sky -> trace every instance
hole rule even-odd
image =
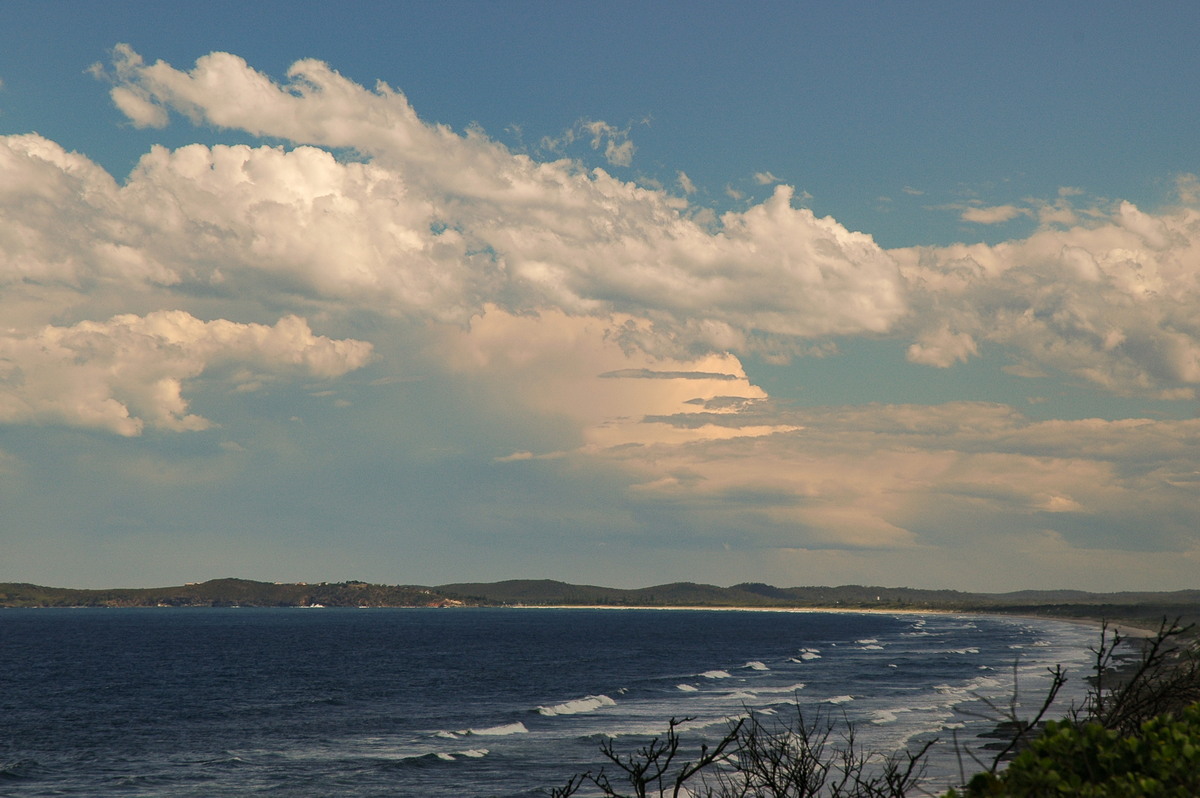
[[[870,584],[1003,592],[1017,589],[1168,590],[1200,587],[1200,56],[1200,8],[1193,3],[658,3],[462,2],[6,2],[0,5],[0,580],[77,587],[158,586],[216,578],[425,584],[541,577],[627,588],[679,581],[792,585]]]

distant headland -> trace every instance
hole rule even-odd
[[[1200,621],[1200,591],[1094,593],[1074,590],[1028,590],[1004,593],[982,593],[857,585],[781,588],[759,583],[745,583],[728,587],[682,582],[632,589],[570,584],[553,580],[512,580],[489,583],[460,583],[432,586],[373,584],[354,580],[332,583],[269,583],[243,579],[225,578],[170,587],[90,589],[48,587],[23,583],[0,583],[0,607],[470,607],[509,606],[759,608],[949,611],[1029,614],[1067,618],[1103,619],[1124,624],[1155,624],[1164,618]]]

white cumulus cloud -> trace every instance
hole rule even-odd
[[[1150,214],[1125,201],[1102,219],[1066,228],[1043,228],[1027,238],[991,246],[986,244],[924,247],[890,251],[905,275],[912,313],[901,326],[918,341],[909,352],[913,361],[942,366],[974,356],[979,341],[1002,345],[1031,372],[1068,374],[1114,393],[1173,399],[1193,397],[1200,383],[1200,270],[1200,210],[1184,206]]]
[[[760,338],[810,337],[886,330],[904,310],[895,264],[870,238],[791,206],[792,189],[780,185],[766,203],[723,216],[715,232],[688,217],[686,202],[565,160],[544,163],[512,152],[475,129],[463,135],[421,121],[402,94],[383,84],[365,90],[318,61],[299,61],[289,70],[289,83],[279,85],[235,56],[218,52],[201,58],[190,72],[160,62],[148,65],[128,47],[118,49],[112,79],[146,103],[180,112],[195,121],[310,145],[357,149],[367,162],[344,163],[317,149],[191,147],[148,154],[124,189],[163,216],[153,224],[154,237],[181,237],[200,260],[216,246],[222,279],[268,270],[277,284],[319,300],[354,296],[403,314],[465,321],[489,302],[518,312],[553,308],[584,315],[633,314],[653,321],[655,334],[636,343],[668,352],[755,348]],[[613,161],[625,161],[628,141],[612,125],[593,121],[585,130]]]
[[[126,314],[101,322],[84,321],[68,327],[48,326],[28,332],[9,331],[0,333],[0,423],[48,423],[101,429],[127,436],[139,435],[146,426],[177,431],[206,429],[212,422],[190,412],[182,392],[185,382],[213,366],[228,363],[248,366],[264,376],[298,374],[322,378],[337,377],[365,364],[371,353],[371,344],[353,340],[335,340],[313,335],[304,319],[285,317],[272,326],[236,323],[224,320],[203,321],[181,311],[158,311],[142,316]]]
[[[988,206],[974,206],[964,209],[961,215],[963,221],[981,224],[997,224],[1009,221],[1019,216],[1030,214],[1028,210],[1013,205]]]

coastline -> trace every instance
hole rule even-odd
[[[746,606],[666,605],[592,605],[570,604],[507,604],[504,608],[521,609],[582,609],[615,610],[719,611],[726,612],[822,613],[863,614],[906,614],[915,615],[938,614],[989,614],[970,610],[938,609],[902,609],[827,607]]]
[[[621,605],[513,604],[504,606],[514,609],[570,609],[623,610],[637,611],[642,610],[746,612],[835,614],[943,615],[962,615],[1016,618],[1044,621],[1049,620],[1102,629],[1126,639],[1153,639],[1159,632],[1153,629],[1115,622],[1102,617],[1044,615],[1032,613],[1002,612],[986,609],[963,609],[929,608],[920,609],[898,608],[797,607],[713,606],[694,605],[684,606]]]

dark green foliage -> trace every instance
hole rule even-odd
[[[437,606],[452,602],[448,595],[425,588],[406,586],[373,585],[356,581],[311,584],[299,583],[269,583],[240,579],[219,579],[173,587],[92,590],[45,587],[26,584],[0,584],[0,606],[21,607],[216,607],[240,606],[249,607],[286,607],[319,604],[325,606],[389,606],[406,607]]]
[[[1050,722],[1042,734],[1000,774],[982,773],[973,778],[964,792],[951,792],[948,797],[983,798],[990,795],[1008,798],[1036,798],[1042,796],[1077,796],[1081,798],[1193,798],[1200,795],[1200,704],[1194,704],[1181,712],[1177,718],[1167,714],[1147,721],[1134,734],[1124,734],[1094,721],[1080,725],[1068,721]]]
[[[1045,730],[1001,772],[995,766],[972,778],[962,793],[951,791],[946,798],[1038,798],[1042,796],[1080,796],[1084,798],[1193,798],[1200,795],[1200,691],[1200,650],[1189,634],[1193,629],[1163,620],[1157,635],[1144,641],[1136,661],[1122,664],[1116,656],[1123,638],[1104,629],[1096,652],[1096,675],[1087,705],[1071,719],[1047,723]]]

